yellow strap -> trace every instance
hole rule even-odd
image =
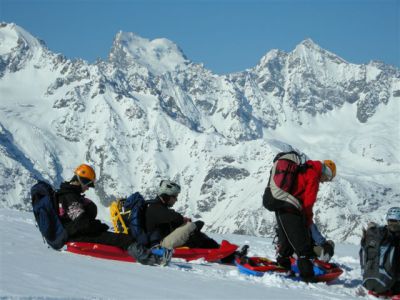
[[[113,224],[114,230],[116,233],[120,233],[118,226],[118,222],[120,223],[123,229],[123,232],[121,233],[127,234],[128,234],[128,229],[122,217],[120,212],[118,203],[117,201],[113,201],[110,206],[110,210],[111,220]]]

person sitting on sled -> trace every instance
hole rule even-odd
[[[277,221],[278,249],[277,261],[281,266],[290,270],[291,266],[290,257],[295,253],[297,257],[297,263],[300,275],[305,280],[310,280],[314,277],[314,273],[312,259],[316,257],[313,249],[315,244],[320,242],[319,248],[330,257],[334,254],[333,243],[329,242],[324,239],[318,239],[315,234],[315,226],[313,220],[313,207],[316,201],[320,183],[331,181],[336,176],[336,165],[332,160],[319,161],[306,160],[304,171],[298,173],[294,186],[291,193],[300,202],[303,209],[299,210],[294,206],[290,204],[281,207],[275,211],[276,221]],[[268,185],[262,198],[264,203],[268,202],[272,196]]]
[[[176,202],[181,189],[179,185],[169,180],[162,180],[159,185],[156,198],[148,205],[146,212],[146,230],[154,238],[151,242],[152,246],[159,245],[168,249],[172,249],[177,247],[186,246],[192,248],[219,248],[219,244],[200,231],[204,224],[204,222],[200,221],[193,222],[190,218],[185,217],[171,208]]]
[[[85,197],[84,193],[90,188],[95,188],[96,174],[92,167],[86,164],[82,164],[75,169],[74,174],[71,180],[62,183],[57,193],[60,209],[59,213],[61,221],[68,234],[68,242],[85,242],[96,243],[114,246],[127,250],[129,254],[133,256],[139,263],[154,265],[163,263],[162,258],[154,255],[149,250],[134,242],[131,236],[118,234],[108,231],[109,227],[96,218],[97,214],[97,207],[95,203]]]

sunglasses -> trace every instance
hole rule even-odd
[[[85,178],[81,178],[78,176],[77,175],[78,180],[82,187],[93,187],[94,189],[95,185],[93,184],[95,184],[95,180],[90,180]]]

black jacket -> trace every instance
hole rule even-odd
[[[161,239],[168,235],[174,230],[184,224],[184,217],[179,213],[170,208],[165,204],[160,201],[162,200],[158,197],[151,202],[148,206],[146,210],[146,229],[147,233],[152,234],[156,231]]]
[[[80,186],[72,185],[68,182],[62,183],[58,192],[57,193],[58,200],[61,204],[65,214],[60,218],[70,238],[76,237],[82,235],[96,235],[108,230],[108,226],[95,219],[97,211],[96,205],[92,202],[88,205],[85,205],[85,199]]]

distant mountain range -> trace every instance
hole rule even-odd
[[[369,220],[383,221],[386,210],[400,201],[400,70],[378,61],[364,65],[352,64],[315,44],[311,39],[304,40],[291,53],[271,49],[254,68],[227,75],[218,75],[189,60],[176,44],[166,39],[149,40],[132,33],[118,32],[107,61],[99,60],[92,65],[82,60],[70,60],[49,50],[43,42],[15,24],[0,23],[0,206],[30,210],[29,189],[36,179],[45,179],[57,186],[72,175],[74,167],[83,162],[92,163],[99,177],[95,192],[87,195],[105,207],[99,210],[101,216],[108,219],[107,206],[116,197],[139,191],[151,198],[160,179],[170,178],[179,182],[183,189],[176,208],[188,216],[206,221],[206,230],[221,233],[243,233],[257,235],[274,235],[274,215],[262,207],[261,198],[268,178],[272,160],[278,151],[298,148],[314,160],[333,159],[338,165],[338,175],[334,182],[321,186],[319,201],[315,207],[315,218],[324,233],[336,240],[358,242],[361,229]]]

